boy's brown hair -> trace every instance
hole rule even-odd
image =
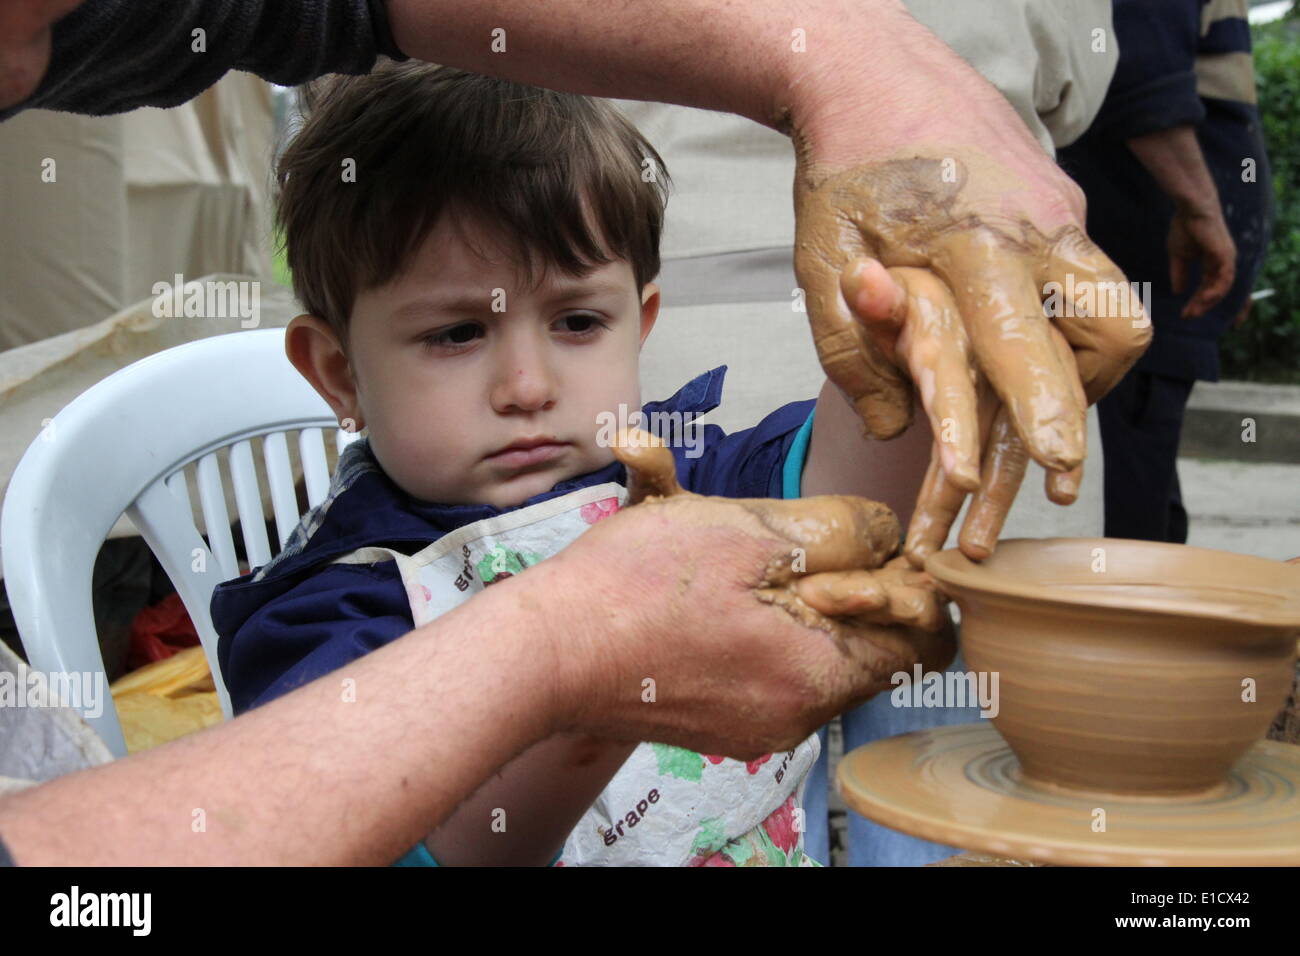
[[[661,157],[613,105],[584,96],[550,91],[426,63],[387,64],[367,75],[330,78],[305,92],[306,121],[277,164],[276,222],[282,232],[295,293],[307,311],[327,321],[349,353],[348,320],[358,292],[389,282],[399,273],[444,212],[469,212],[496,226],[501,240],[512,246],[526,282],[537,280],[539,264],[579,276],[618,258],[630,262],[639,291],[660,272],[659,245],[669,180]]]

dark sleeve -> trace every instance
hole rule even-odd
[[[0,839],[0,867],[10,867],[17,866],[2,839]]]
[[[782,475],[785,462],[796,435],[816,406],[815,399],[785,405],[768,415],[755,427],[726,435],[715,425],[706,426],[702,452],[697,458],[689,458],[689,449],[673,448],[678,460],[679,479],[685,489],[701,494],[734,497],[783,498]]]
[[[267,702],[342,667],[410,632],[414,626],[406,593],[393,561],[371,565],[330,565],[259,609],[228,639],[219,643],[219,662],[236,714]]]
[[[1119,46],[1119,60],[1113,81],[1091,132],[1125,140],[1172,127],[1199,124],[1206,114],[1198,94],[1195,64],[1198,48],[1203,0],[1113,0],[1115,36]]]
[[[0,112],[0,120],[29,107],[96,115],[119,113],[143,106],[171,107],[190,100],[233,69],[251,72],[278,85],[297,85],[327,73],[368,73],[380,53],[405,60],[393,42],[383,0],[88,0],[54,25],[50,67],[35,94],[19,106]],[[203,30],[200,42],[194,31]]]

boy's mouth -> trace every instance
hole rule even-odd
[[[484,460],[494,465],[511,469],[521,469],[547,463],[561,456],[569,446],[569,442],[563,442],[551,436],[540,436],[531,438],[521,439],[487,455]]]

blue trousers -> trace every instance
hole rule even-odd
[[[1189,518],[1183,504],[1176,465],[1185,408],[1194,384],[1191,379],[1178,379],[1133,369],[1097,404],[1104,457],[1105,537],[1186,544]]]
[[[888,692],[882,692],[858,708],[842,715],[845,753],[871,741],[926,728],[979,721],[979,707],[907,708],[893,706]],[[922,840],[882,826],[848,810],[848,861],[850,866],[920,866],[946,858],[962,851],[957,848]],[[806,823],[805,851],[823,865],[830,865],[827,795],[829,759],[827,727],[818,731],[822,746],[821,756],[808,777],[803,802]],[[955,671],[967,670],[960,652],[949,669]]]

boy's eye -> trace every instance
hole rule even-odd
[[[560,321],[563,331],[578,334],[592,332],[596,327],[605,325],[596,314],[576,313],[562,317]]]
[[[422,341],[429,347],[466,345],[483,334],[483,328],[476,323],[462,323],[462,324],[437,332],[425,337]]]

